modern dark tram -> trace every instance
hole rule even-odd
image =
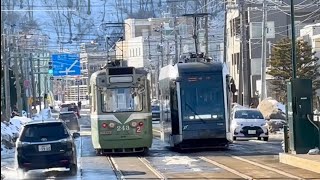
[[[170,144],[171,147],[182,149],[213,148],[228,148],[230,141],[231,143],[229,126],[230,122],[230,112],[231,96],[228,71],[226,65],[220,62],[188,62],[186,63],[178,63],[174,65],[169,65],[162,68],[159,77],[160,103],[160,123],[161,139]]]

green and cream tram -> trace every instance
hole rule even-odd
[[[152,118],[149,91],[149,83],[147,79],[147,73],[145,70],[137,69],[133,67],[106,67],[108,68],[93,73],[90,80],[91,92],[91,129],[93,146],[97,154],[122,153],[147,152],[152,143]]]

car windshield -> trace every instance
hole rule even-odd
[[[120,112],[137,111],[141,111],[143,106],[142,105],[142,101],[143,95],[144,93],[139,92],[139,88],[117,88],[113,89],[109,89],[105,91],[101,92],[102,111],[105,112]]]
[[[26,125],[21,136],[20,140],[24,142],[41,142],[44,137],[47,141],[53,141],[63,139],[69,137],[68,131],[67,130],[62,123],[58,122],[60,123],[52,123],[36,124]]]
[[[62,113],[64,114],[60,114],[59,117],[59,118],[63,120],[68,119],[75,119],[78,117],[73,113]]]
[[[152,106],[152,111],[160,111],[160,107],[158,106]]]
[[[206,76],[188,76],[182,84],[182,105],[183,115],[185,120],[208,119],[220,119],[224,117],[224,87],[222,81],[222,76],[216,75],[208,75]]]
[[[262,116],[261,112],[254,110],[239,110],[235,112],[235,118],[248,119],[264,119],[263,114]]]

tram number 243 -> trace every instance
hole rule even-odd
[[[130,130],[130,126],[128,125],[124,125],[122,126],[117,126],[117,131],[129,131]],[[142,128],[143,127],[137,126],[136,128],[136,132],[139,133],[141,132]]]

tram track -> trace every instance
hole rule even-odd
[[[139,156],[133,157],[123,157],[113,156],[109,155],[111,156],[107,156],[109,162],[117,179],[122,180],[146,179],[151,180],[167,180],[167,178],[159,171],[144,157]]]
[[[117,164],[113,158],[114,157],[108,156],[107,157],[107,158],[110,164],[113,171],[114,172],[117,179],[125,180],[125,179],[122,173]]]
[[[151,164],[146,158],[142,157],[138,157],[139,160],[151,171],[161,180],[167,180],[166,176],[159,171],[153,166]]]
[[[235,156],[231,154],[224,154],[226,155],[223,160],[221,157],[219,160],[213,160],[213,156],[208,157],[200,156],[198,157],[202,160],[206,162],[223,169],[240,177],[245,179],[252,180],[260,179],[264,179],[268,176],[267,180],[268,179],[284,179],[282,178],[291,179],[296,179],[303,180],[306,178],[299,177],[297,176],[272,167],[268,166],[237,156]],[[235,164],[240,164],[242,163],[250,164],[249,165],[240,167],[241,168],[234,168],[238,166],[234,165]],[[257,170],[250,171],[247,167],[251,167],[249,166],[254,167],[250,170],[256,168]],[[261,172],[261,174],[257,173],[255,172]],[[264,172],[268,172],[269,173],[264,173]]]

